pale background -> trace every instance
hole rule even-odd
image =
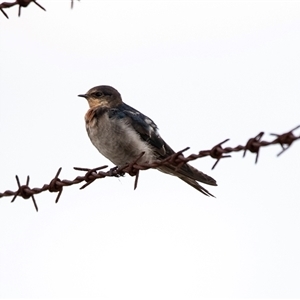
[[[118,89],[126,102],[150,117],[158,124],[162,136],[176,151],[191,146],[190,153],[208,149],[227,138],[231,138],[229,145],[243,144],[261,131],[283,133],[300,124],[300,2],[244,1],[231,2],[105,1],[75,1],[74,9],[70,11],[70,1],[40,1],[47,13],[31,3],[17,18],[17,7],[6,9],[9,21],[0,13],[0,59],[1,77],[0,138],[1,142],[0,171],[0,191],[16,190],[15,174],[19,174],[22,184],[30,174],[32,187],[39,187],[53,178],[58,168],[63,167],[60,179],[71,179],[81,174],[72,167],[95,167],[110,163],[92,146],[85,131],[83,117],[88,107],[85,100],[76,96],[96,85],[108,84]],[[204,158],[192,164],[217,179],[219,186],[208,188],[217,198],[207,198],[180,180],[153,170],[142,172],[137,190],[133,190],[134,177],[110,178],[97,181],[81,192],[78,186],[66,187],[58,204],[53,203],[57,194],[44,193],[36,196],[39,212],[35,211],[32,202],[18,198],[12,205],[9,198],[0,198],[0,297],[30,298],[35,297],[100,297],[104,299],[198,299],[202,297],[280,297],[300,297],[300,156],[300,142],[296,143],[278,159],[279,145],[262,149],[258,164],[254,165],[255,156],[248,152],[244,160],[241,153],[234,154],[232,158],[221,161],[215,170],[210,170],[215,160]]]

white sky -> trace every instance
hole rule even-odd
[[[229,137],[228,147],[243,144],[261,131],[283,133],[300,124],[300,34],[300,2],[292,1],[227,2],[109,1],[76,1],[74,9],[70,11],[70,1],[40,1],[47,13],[32,4],[17,18],[17,7],[6,10],[9,21],[0,13],[0,66],[1,70],[0,135],[1,145],[0,168],[0,191],[16,190],[15,174],[19,175],[23,185],[30,174],[32,187],[40,187],[51,180],[59,167],[63,167],[60,179],[72,179],[81,174],[73,170],[74,166],[91,168],[107,164],[114,166],[100,155],[90,142],[85,131],[83,117],[88,107],[84,99],[76,97],[96,85],[107,84],[119,89],[125,102],[152,118],[159,126],[162,137],[176,150],[191,146],[190,154],[209,148]],[[234,154],[232,158],[221,161],[214,171],[210,169],[215,161],[206,157],[192,164],[215,178],[220,186],[208,188],[217,198],[207,198],[180,180],[153,170],[142,172],[137,190],[133,190],[134,177],[110,178],[97,181],[81,192],[78,185],[65,188],[59,203],[55,205],[56,194],[44,193],[36,196],[39,212],[35,212],[32,202],[18,198],[12,205],[9,198],[0,198],[0,297],[38,298],[43,297],[100,297],[104,299],[198,299],[202,297],[300,298],[300,189],[300,142],[296,143],[278,159],[279,145],[262,149],[258,165],[254,165],[255,156],[249,153],[242,160],[242,153]]]

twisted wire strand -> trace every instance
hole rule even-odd
[[[59,168],[53,179],[48,183],[39,188],[30,188],[29,183],[31,177],[27,176],[26,184],[22,185],[21,184],[18,176],[16,174],[16,179],[18,187],[16,191],[5,190],[2,194],[0,191],[0,198],[13,196],[11,202],[15,201],[18,196],[24,199],[31,199],[37,212],[38,208],[34,195],[47,191],[54,193],[58,193],[55,202],[57,203],[62,193],[64,187],[85,182],[80,189],[83,189],[92,183],[97,179],[108,177],[118,177],[123,176],[127,173],[131,176],[135,176],[134,189],[137,188],[139,173],[142,170],[154,169],[168,163],[171,163],[179,168],[184,164],[190,161],[200,158],[208,156],[216,160],[216,161],[212,167],[213,170],[220,160],[226,158],[231,157],[228,153],[244,151],[243,156],[244,158],[247,151],[256,154],[255,163],[257,163],[261,147],[279,144],[282,149],[276,156],[279,156],[291,147],[291,146],[295,141],[300,139],[300,135],[296,136],[293,132],[300,127],[300,125],[285,133],[281,134],[272,133],[271,136],[275,136],[274,140],[268,141],[261,140],[265,132],[261,132],[254,137],[249,139],[245,145],[239,145],[235,147],[227,147],[223,148],[223,144],[229,141],[229,138],[216,145],[209,150],[203,150],[198,152],[198,154],[191,154],[185,158],[182,153],[189,149],[188,147],[175,153],[167,158],[159,161],[158,160],[148,164],[139,164],[138,162],[144,153],[142,153],[131,163],[121,168],[116,167],[112,168],[107,171],[102,171],[109,167],[106,165],[91,169],[74,167],[75,170],[85,172],[84,176],[78,176],[72,180],[62,179],[59,178],[62,168]]]

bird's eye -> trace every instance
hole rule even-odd
[[[96,92],[93,94],[97,97],[100,97],[104,94],[101,92]]]

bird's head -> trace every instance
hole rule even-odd
[[[110,86],[102,85],[103,86],[99,86],[91,88],[86,94],[81,94],[77,96],[86,98],[91,109],[92,108],[98,106],[107,107],[111,108],[117,106],[122,103],[122,99],[120,94],[117,90]]]

